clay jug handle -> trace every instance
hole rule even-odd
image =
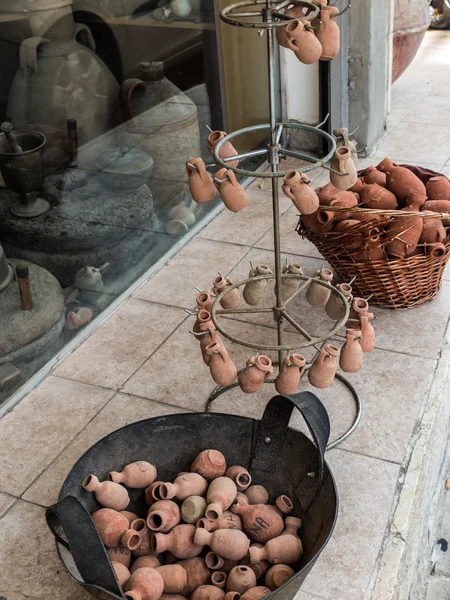
[[[41,37],[32,37],[24,40],[20,47],[20,66],[23,72],[25,79],[28,79],[29,75],[38,71],[37,51],[40,45],[50,43],[49,39]]]
[[[132,103],[132,98],[134,93],[137,88],[141,88],[145,91],[147,87],[145,82],[137,78],[131,78],[124,81],[120,87],[119,96],[124,118],[126,121],[134,118],[135,114],[134,109]]]
[[[295,197],[290,186],[284,185],[282,185],[282,190],[284,194],[292,200],[295,200]]]
[[[89,27],[85,24],[80,23],[76,23],[75,30],[75,37],[79,43],[85,46],[89,49],[95,52],[96,48],[96,44],[92,33]],[[77,37],[80,36],[80,39]]]

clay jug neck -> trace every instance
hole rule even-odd
[[[46,38],[54,42],[72,42],[75,38],[76,28],[72,13],[65,15],[49,28],[45,35]]]

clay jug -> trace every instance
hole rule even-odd
[[[196,533],[196,529],[194,525],[186,524],[176,525],[168,534],[156,533],[151,539],[152,551],[159,554],[165,551],[171,552],[176,558],[181,559],[193,558],[199,555],[203,548],[203,544],[198,544],[193,540]]]
[[[444,244],[440,243],[434,243],[425,246],[425,253],[435,259],[441,259],[446,256],[447,252],[446,246]]]
[[[427,200],[426,196],[424,196],[417,194],[410,194],[406,200],[406,208],[407,208],[411,211],[419,211]]]
[[[127,548],[122,546],[118,546],[114,548],[108,548],[107,551],[109,557],[111,561],[118,562],[124,565],[128,568],[131,562],[131,551]]]
[[[125,511],[119,511],[121,515],[125,516],[130,524],[134,521],[139,518],[139,516],[133,512],[127,511],[123,510]]]
[[[384,249],[381,243],[381,231],[376,227],[374,227],[367,231],[366,236],[367,236],[363,246],[352,255],[355,262],[372,262],[381,260],[385,260],[386,257]]]
[[[213,552],[208,552],[205,558],[205,562],[209,569],[213,570],[219,570],[223,572],[228,573],[237,565],[237,561],[233,560],[225,559],[221,557],[217,554]]]
[[[319,27],[315,31],[316,36],[322,46],[322,52],[320,60],[329,61],[334,59],[338,55],[340,47],[340,30],[335,15],[340,11],[337,7],[325,5],[321,7],[320,16],[320,22]]]
[[[239,307],[241,303],[241,295],[238,289],[236,288],[227,293],[220,301],[221,306],[225,309],[234,309]],[[233,285],[231,278],[219,276],[214,279],[213,285],[213,289],[214,293],[218,296],[229,287]]]
[[[210,312],[204,309],[202,309],[198,312],[196,320],[193,327],[193,331],[196,333],[200,333],[201,329],[200,330],[201,325],[205,324],[212,324],[211,316]],[[198,341],[201,341],[202,336],[195,336]]]
[[[191,471],[199,474],[209,481],[217,477],[224,475],[227,467],[225,458],[223,454],[217,450],[212,449],[208,449],[201,452],[195,459],[191,466]]]
[[[218,142],[224,138],[227,134],[223,131],[216,130],[210,133],[207,140],[207,147],[209,152],[213,155],[214,149]],[[226,141],[220,148],[219,157],[223,160],[230,157],[238,155],[238,153],[230,141]],[[239,163],[239,160],[235,160],[233,161],[227,161],[227,165],[228,164],[233,167],[237,167]]]
[[[199,519],[196,524],[198,528],[199,527],[204,528],[211,532],[215,531],[219,529],[233,529],[242,530],[242,522],[240,516],[233,514],[231,511],[227,510],[222,513],[219,519],[215,521],[205,518]]]
[[[285,301],[292,296],[299,287],[300,279],[296,278],[282,277],[281,284],[282,300]],[[303,274],[301,265],[298,263],[292,263],[283,265],[282,274],[285,275],[293,275],[300,276]]]
[[[370,185],[364,184],[360,193],[360,207],[363,208],[390,210],[395,210],[398,206],[397,199],[395,195],[387,189],[375,183]]]
[[[337,148],[329,166],[341,175],[330,171],[330,182],[336,187],[341,190],[348,190],[355,185],[358,178],[356,167],[351,154],[351,150],[345,146]]]
[[[190,600],[222,600],[225,596],[225,592],[221,589],[215,586],[211,585],[202,585],[195,590],[191,595]]]
[[[248,470],[243,467],[239,465],[235,465],[228,467],[225,476],[233,480],[237,487],[237,491],[242,492],[246,490],[250,485],[252,481],[252,478]]]
[[[446,238],[446,231],[443,224],[441,218],[436,218],[428,217],[423,219],[423,226],[421,235],[420,240],[420,244],[430,244],[438,242],[443,243]],[[432,214],[430,210],[427,214]]]
[[[190,524],[196,524],[198,520],[204,516],[207,504],[206,505],[206,500],[202,497],[193,495],[189,497],[184,500],[181,506],[181,515],[184,522]]]
[[[189,183],[190,192],[195,202],[200,203],[207,202],[214,199],[217,191],[211,176],[207,171],[204,161],[200,158],[196,158],[188,161],[187,160],[186,167]]]
[[[320,284],[315,280],[319,280],[331,284],[333,277],[333,272],[327,268],[323,268],[317,272],[318,277],[312,280],[312,281],[307,289],[306,298],[310,305],[317,307],[326,305],[329,299],[331,293],[331,289]]]
[[[122,545],[130,550],[138,546],[140,542],[140,536],[134,530],[130,530],[127,518],[115,510],[107,508],[104,508],[94,512],[91,516],[100,537],[105,545],[111,548],[115,548]]]
[[[421,235],[423,224],[423,217],[407,216],[409,217],[395,217],[391,220],[387,229],[385,239],[390,242],[385,246],[385,250],[388,255],[398,258],[404,258],[410,256],[415,251]],[[407,207],[398,212],[406,211],[410,212],[411,208]]]
[[[301,19],[293,19],[285,27],[287,47],[294,52],[299,61],[305,64],[312,64],[318,61],[322,53],[322,47],[319,41],[314,34],[310,26],[308,21]]]
[[[162,576],[154,568],[140,568],[132,574],[125,587],[125,597],[135,600],[159,600],[163,592],[164,584]]]
[[[268,492],[264,486],[260,485],[252,485],[243,493],[247,497],[249,504],[266,504],[269,500],[269,496]]]
[[[276,499],[275,504],[272,508],[280,514],[283,518],[285,514],[289,514],[293,509],[293,502],[289,497],[285,495],[281,495]]]
[[[375,343],[375,330],[370,322],[375,316],[371,313],[364,313],[366,314],[361,314],[359,318],[360,322],[361,334],[361,338],[359,342],[364,353],[368,353],[374,349]]]
[[[221,516],[223,512],[229,508],[236,498],[237,490],[235,482],[228,477],[218,477],[212,481],[208,489],[206,499],[208,504],[204,514],[206,518],[212,521],[217,521]]]
[[[138,557],[147,555],[151,553],[151,545],[150,547],[152,533],[148,527],[146,521],[143,519],[138,518],[130,524],[130,528],[134,530],[139,533],[140,537],[140,543],[137,548],[133,549],[132,553],[133,557]]]
[[[325,309],[328,317],[336,321],[344,318],[346,309],[345,305],[337,294],[331,293]],[[348,303],[351,303],[352,298],[352,287],[348,284],[344,283],[336,285],[336,289],[342,293],[346,298]]]
[[[214,184],[219,192],[222,200],[228,210],[236,213],[242,210],[248,206],[248,198],[247,194],[238,181],[234,172],[229,169],[222,168],[214,174]]]
[[[203,528],[197,528],[194,538],[194,543],[201,546],[208,545],[212,551],[216,553],[222,558],[240,561],[246,556],[250,545],[250,541],[244,532],[232,529],[223,529],[213,532],[209,532]]]
[[[426,185],[426,194],[429,200],[450,200],[450,181],[444,176],[440,175],[440,176],[431,177],[428,181]]]
[[[216,344],[223,345],[222,339],[211,320],[210,322],[204,323],[199,326],[199,335],[195,337],[200,338],[200,348],[202,355],[203,360],[206,365],[209,366],[210,358],[206,351],[207,347],[211,345]]]
[[[225,572],[221,571],[216,571],[211,574],[211,584],[223,590],[225,586],[227,579],[227,575]]]
[[[296,517],[288,516],[285,520],[285,527],[281,535],[293,535],[298,537],[298,529],[301,527],[302,523],[301,519],[300,519]]]
[[[155,502],[162,499],[160,495],[160,489],[164,482],[156,481],[149,486],[145,491],[145,502],[150,506]]]
[[[224,387],[230,385],[236,381],[237,375],[237,370],[235,365],[232,361],[227,351],[223,345],[218,343],[214,343],[208,346],[207,345],[205,352],[207,357],[209,357],[209,366],[211,375],[214,381],[219,385]]]
[[[349,190],[350,191],[359,194],[363,186],[364,182],[363,178],[358,178],[355,183]]]
[[[248,566],[240,565],[233,568],[229,574],[226,583],[226,591],[229,592],[234,591],[243,594],[248,590],[256,586],[256,576],[253,570]]]
[[[169,594],[177,594],[182,592],[187,583],[187,572],[180,564],[172,564],[170,565],[165,565],[161,566],[156,569],[163,579],[164,587],[164,593]]]
[[[256,306],[260,304],[264,301],[269,280],[265,279],[250,281],[245,285],[243,292],[243,297],[246,303],[251,306]],[[249,278],[254,278],[260,276],[269,275],[273,274],[269,266],[264,264],[260,264],[253,268],[249,272]]]
[[[422,210],[431,211],[441,213],[450,213],[450,200],[430,200],[423,203]]]
[[[142,556],[137,558],[133,563],[131,570],[131,574],[135,571],[140,568],[151,568],[155,569],[161,566],[161,564],[157,557],[151,555]]]
[[[266,596],[270,593],[270,591],[267,587],[263,586],[257,586],[253,588],[252,588],[246,592],[241,597],[242,600],[260,600]],[[232,599],[235,600],[237,599]]]
[[[123,587],[129,579],[131,575],[130,572],[126,566],[119,562],[112,561],[111,563],[116,575],[118,581],[121,587]]]
[[[147,522],[149,529],[155,532],[167,533],[174,527],[179,524],[181,519],[179,506],[173,500],[160,500],[151,505],[148,511]]]
[[[301,214],[313,214],[319,207],[319,198],[313,189],[312,189],[310,180],[305,174],[299,173],[296,171],[289,171],[284,178],[284,183],[282,186],[283,193],[292,200],[294,205]]]
[[[323,389],[331,385],[334,379],[337,369],[336,358],[339,354],[339,350],[336,346],[328,345],[321,349],[319,354],[312,365],[308,372],[308,379],[311,385],[319,389]]]
[[[372,166],[367,168],[364,172],[364,183],[368,184],[368,185],[372,184],[376,184],[382,187],[387,188],[387,178],[386,174],[380,171],[375,167]],[[359,190],[353,190],[359,193],[362,188],[362,184]]]
[[[318,196],[321,205],[328,205],[332,198],[338,194],[341,190],[335,187],[332,183],[329,183],[324,186],[320,187],[315,190]]]
[[[405,167],[401,167],[397,164],[392,162],[389,158],[385,158],[377,167],[377,169],[387,174],[387,187],[397,198],[401,202],[405,202],[409,195],[415,193],[425,197],[426,194],[426,190],[425,186],[419,178],[411,171]]]
[[[250,558],[250,563],[253,564],[263,560],[267,560],[272,564],[292,564],[297,562],[300,558],[303,552],[302,544],[298,537],[290,535],[284,535],[272,539],[262,548],[251,546],[249,550]]]
[[[255,565],[250,565],[250,568],[254,571],[257,580],[265,576],[270,567],[270,563],[269,562],[264,560],[254,564]]]
[[[358,342],[361,337],[361,331],[352,329],[347,329],[346,334],[346,340],[341,350],[339,364],[342,370],[347,373],[355,373],[361,370],[363,358],[363,351],[361,346]]]
[[[294,570],[290,566],[283,564],[278,564],[271,567],[266,574],[265,579],[265,584],[270,590],[274,590],[286,583],[289,579],[295,575]]]
[[[276,37],[278,44],[287,49],[289,48],[287,38],[286,31],[286,27],[281,26],[276,28]],[[287,15],[293,18],[300,18],[304,16],[303,11],[303,6],[294,6],[294,7],[286,11]]]
[[[108,481],[100,482],[96,476],[91,474],[84,479],[81,486],[88,492],[93,492],[98,503],[104,507],[119,511],[126,509],[130,501],[130,500],[127,490],[122,486],[120,484]]]
[[[115,483],[119,483],[131,488],[145,488],[152,484],[155,480],[157,475],[156,467],[149,463],[144,461],[139,461],[125,466],[121,472],[117,472],[113,471],[109,473],[109,479]]]
[[[351,192],[341,191],[332,198],[328,204],[329,207],[346,208],[352,208],[357,206],[358,202],[354,193]],[[326,224],[334,220],[339,220],[351,219],[353,213],[349,212],[328,211],[319,209],[317,217],[321,223]]]
[[[211,313],[212,306],[214,302],[214,297],[213,299],[209,290],[205,290],[199,293],[196,298],[197,308],[198,311],[202,310],[206,310],[207,312]]]
[[[285,358],[281,369],[275,380],[275,388],[279,394],[294,394],[299,386],[300,380],[306,368],[306,361],[304,357],[299,354],[294,354]]]
[[[252,356],[247,362],[245,369],[239,373],[238,378],[239,385],[243,392],[249,394],[258,391],[262,386],[265,380],[271,376],[273,372],[272,362],[266,355]]]
[[[244,530],[251,539],[259,543],[264,544],[271,539],[280,535],[284,527],[284,522],[282,516],[272,506],[265,504],[249,505],[235,505],[231,506],[231,511],[240,516],[243,523]]]
[[[309,229],[315,233],[319,233],[321,234],[326,233],[332,230],[334,225],[333,221],[326,223],[325,224],[319,221],[318,217],[319,211],[317,211],[311,215],[302,215],[302,221],[305,228]]]
[[[175,498],[182,501],[188,497],[194,495],[198,495],[202,496],[206,492],[207,486],[206,480],[200,475],[196,473],[184,473],[176,478],[173,483],[169,482],[162,484],[160,492],[161,496],[164,500],[168,500]]]
[[[188,596],[199,586],[207,584],[210,579],[210,573],[203,558],[195,557],[179,561],[178,564],[182,566],[186,570],[187,576],[187,583],[182,592],[183,596]]]

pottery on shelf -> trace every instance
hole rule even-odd
[[[212,343],[205,348],[205,353],[209,360],[209,365],[211,376],[217,384],[225,387],[235,382],[237,377],[237,370],[227,351],[223,345],[219,343]]]
[[[284,359],[281,369],[275,380],[275,388],[279,394],[294,394],[299,386],[300,380],[306,368],[306,360],[301,354],[293,354]]]
[[[217,191],[212,179],[211,175],[207,172],[205,164],[201,157],[187,161],[186,165],[186,169],[188,176],[190,193],[195,202],[200,203],[207,202],[214,199]]]
[[[199,555],[203,548],[203,544],[198,544],[194,539],[197,530],[194,525],[186,524],[179,524],[167,534],[155,533],[151,539],[152,551],[159,554],[165,551],[171,552],[176,558],[183,559],[192,558]]]
[[[329,166],[338,173],[331,171],[330,174],[330,182],[336,187],[341,190],[348,190],[355,185],[358,178],[356,166],[352,157],[351,150],[346,146],[342,146],[337,148]]]
[[[214,149],[218,142],[224,138],[227,134],[223,131],[216,130],[210,133],[207,140],[207,150],[213,155]],[[230,141],[226,141],[222,146],[219,152],[219,157],[223,160],[230,157],[239,155],[238,153]],[[227,165],[228,164],[233,167],[237,167],[239,163],[238,159],[233,161],[227,161]]]
[[[93,492],[97,501],[101,506],[118,511],[123,510],[129,505],[130,499],[126,488],[119,484],[109,481],[100,482],[96,475],[90,474],[82,481],[82,488],[89,492]]]
[[[368,312],[359,315],[361,334],[361,338],[359,342],[364,353],[369,353],[374,349],[375,343],[375,331],[371,323],[374,318],[373,314]]]
[[[140,568],[132,574],[125,587],[125,597],[134,600],[159,600],[164,590],[164,584],[162,576],[158,573],[156,569],[150,568]]]
[[[146,488],[154,482],[157,476],[157,470],[153,465],[145,461],[138,461],[125,466],[121,472],[113,471],[109,473],[109,479],[115,483],[126,485],[127,487],[134,488]]]
[[[320,11],[320,21],[318,29],[315,30],[315,34],[322,46],[322,53],[319,60],[326,61],[332,60],[338,55],[340,48],[340,31],[336,17],[339,11],[339,9],[335,6],[323,5]]]
[[[291,296],[295,293],[299,286],[300,281],[298,278],[294,278],[282,277],[281,284],[281,291],[282,299],[284,302]],[[301,265],[298,263],[292,263],[283,265],[282,274],[285,275],[296,275],[300,276],[303,274]]]
[[[222,168],[214,174],[214,184],[219,192],[222,200],[228,210],[236,213],[247,207],[249,202],[247,194],[238,181],[234,172],[230,169]]]
[[[251,485],[252,479],[251,475],[245,467],[238,465],[234,465],[229,467],[228,466],[225,476],[232,479],[236,485],[237,491],[242,492],[244,491]]]
[[[340,191],[329,201],[328,206],[339,208],[353,208],[357,206],[358,202],[354,192]],[[317,216],[318,219],[321,223],[326,224],[334,220],[338,220],[351,219],[353,214],[350,212],[330,211],[326,210],[319,210]]]
[[[305,64],[312,64],[318,61],[322,54],[322,47],[312,30],[308,28],[309,24],[306,20],[300,19],[292,19],[285,27],[287,47],[294,52],[299,61]]]
[[[244,393],[254,393],[260,389],[267,378],[271,376],[273,372],[272,362],[266,355],[252,356],[247,362],[245,369],[239,373],[238,378],[239,386]]]
[[[152,504],[148,510],[147,523],[149,529],[155,532],[166,533],[170,531],[174,527],[179,524],[181,519],[179,506],[173,500],[160,500]]]
[[[325,310],[328,317],[336,321],[344,318],[346,309],[345,305],[340,297],[336,293],[332,292],[326,305]],[[336,289],[342,293],[346,298],[348,303],[350,304],[353,298],[352,293],[352,289],[350,285],[346,283],[336,284]]]
[[[286,583],[289,579],[295,575],[294,570],[290,566],[283,564],[278,564],[272,566],[267,572],[265,578],[265,584],[270,590],[274,590]]]
[[[233,309],[238,308],[241,304],[241,295],[238,289],[236,288],[227,293],[221,300],[220,305],[225,309]],[[227,277],[223,277],[219,275],[219,276],[214,279],[213,285],[213,289],[214,293],[218,296],[223,292],[229,287],[233,285],[231,278]]]
[[[187,583],[187,572],[180,564],[170,564],[161,566],[155,569],[161,576],[163,580],[165,594],[181,594]]]
[[[319,207],[319,198],[311,186],[310,180],[305,174],[294,171],[289,171],[284,177],[284,182],[282,186],[283,193],[292,200],[294,205],[301,214],[313,214]]]
[[[209,481],[217,477],[224,475],[227,467],[225,456],[217,450],[211,449],[207,449],[198,454],[191,466],[191,471],[199,474]]]
[[[426,194],[426,188],[422,181],[411,171],[405,167],[401,167],[397,164],[392,162],[389,158],[385,158],[376,168],[387,175],[387,188],[397,197],[400,202],[405,202],[407,198],[410,194],[415,193],[425,196]]]
[[[182,595],[188,597],[197,587],[209,583],[210,577],[210,573],[203,558],[199,557],[192,558],[186,559],[177,562],[186,570],[187,576],[187,583],[185,587],[182,591]]]
[[[289,516],[285,518],[285,527],[281,535],[293,535],[298,537],[298,529],[301,527],[302,523],[301,519],[296,517]]]
[[[243,297],[246,303],[251,306],[256,306],[260,304],[264,301],[269,279],[262,279],[260,280],[254,280],[247,282],[243,290]],[[265,275],[272,275],[272,272],[269,266],[264,264],[260,264],[253,268],[249,272],[249,278],[253,278]]]
[[[280,535],[284,527],[284,522],[283,518],[280,514],[273,506],[265,504],[248,505],[242,505],[236,504],[231,507],[231,511],[240,516],[243,523],[244,530],[251,539],[259,543],[265,544],[271,539]]]
[[[191,595],[190,600],[223,600],[225,596],[225,592],[221,589],[213,585],[202,585],[195,590]]]
[[[360,192],[360,207],[363,208],[390,210],[395,210],[398,206],[397,197],[389,190],[375,183],[371,184],[364,184]]]
[[[105,545],[110,548],[116,548],[120,546],[124,546],[129,550],[136,548],[140,542],[140,535],[135,531],[130,529],[128,519],[115,510],[107,508],[103,508],[94,512],[91,516],[99,535]]]
[[[261,485],[252,485],[243,493],[247,497],[249,504],[267,504],[269,498],[269,494],[265,487]]]
[[[364,183],[369,184],[376,184],[382,187],[387,188],[387,178],[386,174],[380,171],[376,167],[372,166],[365,169],[364,174]],[[360,192],[362,186],[361,184],[360,189],[354,191]]]
[[[363,351],[361,346],[358,342],[361,335],[361,331],[352,329],[347,329],[346,334],[346,340],[341,350],[340,355],[339,365],[342,370],[347,373],[356,373],[362,368],[363,356]]]
[[[157,557],[150,555],[146,555],[136,558],[130,570],[132,574],[136,569],[148,567],[146,568],[153,568],[155,569],[161,566],[161,564]]]
[[[319,354],[308,371],[308,379],[311,385],[317,388],[322,389],[329,387],[333,381],[337,370],[336,357],[339,356],[339,350],[336,346],[328,345],[320,350]]]
[[[182,501],[188,497],[194,495],[198,495],[202,496],[206,492],[207,486],[206,480],[200,475],[196,473],[184,473],[176,478],[173,483],[169,482],[162,484],[160,492],[161,496],[164,500],[170,500],[174,498]]]
[[[249,550],[251,564],[259,562],[261,560],[267,560],[272,564],[292,564],[297,562],[300,558],[303,552],[302,544],[299,538],[291,535],[284,535],[272,539],[262,548],[251,546]]]
[[[180,511],[184,522],[190,524],[196,524],[200,518],[204,517],[207,504],[205,499],[200,496],[190,496],[183,501]]]
[[[316,307],[325,306],[329,299],[331,293],[331,289],[318,283],[318,280],[331,284],[333,277],[333,272],[327,268],[323,268],[317,272],[318,278],[317,277],[312,280],[306,292],[306,299],[310,305]]]
[[[228,575],[226,583],[226,591],[229,592],[234,591],[243,594],[248,590],[256,586],[256,576],[253,570],[249,566],[239,565],[232,569]]]
[[[223,512],[227,510],[232,504],[236,498],[237,490],[235,482],[227,476],[215,478],[209,486],[206,497],[207,505],[205,512],[205,517],[211,521],[215,521],[219,520]]]
[[[384,238],[389,242],[385,247],[386,253],[397,258],[404,258],[413,254],[419,242],[423,226],[423,218],[420,216],[410,216],[406,217],[394,217],[389,224]],[[406,211],[410,212],[411,208],[407,207],[398,212]]]
[[[450,200],[450,181],[444,175],[438,175],[430,178],[426,184],[426,194],[429,200]]]
[[[250,541],[245,533],[241,531],[232,529],[224,529],[213,532],[209,532],[203,528],[197,528],[194,538],[194,543],[201,546],[208,545],[212,551],[216,553],[224,559],[241,560],[246,556],[250,545]]]

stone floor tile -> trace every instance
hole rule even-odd
[[[300,592],[296,593],[295,600],[323,600],[318,596],[303,592],[301,589]],[[313,570],[308,576],[309,577],[313,576],[310,574],[314,572]]]
[[[399,466],[394,464],[335,449],[327,454],[327,461],[337,482],[340,504],[337,524],[332,537],[303,586],[303,592],[315,594],[328,600],[362,600],[368,587],[392,507],[393,497],[397,482]]]
[[[442,577],[436,576],[432,576],[429,581],[427,591],[426,600],[449,600],[450,596],[450,579]]]
[[[448,97],[441,96],[433,97],[429,96],[425,98],[419,98],[419,102],[415,104],[414,108],[408,112],[403,121],[405,122],[420,123],[434,125],[446,124],[450,122],[450,107],[448,101]],[[433,107],[432,110],[424,110],[424,105],[431,105],[431,102]],[[401,106],[403,99],[399,103]]]
[[[34,479],[39,476],[65,447],[95,416],[113,395],[112,391],[50,376],[9,413],[1,420],[0,437],[0,490],[16,496],[21,495]]]
[[[450,178],[450,166],[447,162],[447,165],[443,167],[442,167],[440,172],[447,177]]]
[[[185,317],[185,313],[177,308],[164,306],[136,299],[130,299],[82,344],[54,373],[59,376],[113,389],[118,389],[135,371],[144,361],[163,342]]]
[[[8,494],[7,494],[0,492],[0,517],[16,502],[17,498]]]
[[[249,251],[249,247],[230,243],[200,239],[194,239],[158,273],[136,293],[135,297],[141,299],[179,307],[195,307],[196,286],[205,289],[211,289],[213,280],[220,270],[225,276],[245,255]]]
[[[8,512],[0,522],[0,526],[2,533],[2,543],[0,549],[0,597],[10,600],[45,600],[49,598],[64,600],[87,600],[93,597],[86,592],[67,575],[60,562],[56,551],[54,537],[46,525],[45,516],[45,510],[41,507],[19,500]]]
[[[384,154],[388,156],[401,156],[404,160],[411,161],[418,164],[441,164],[446,162],[450,157],[450,127],[443,125],[416,123],[403,121],[389,133],[380,144],[377,151],[378,156]]]
[[[23,495],[23,499],[45,506],[51,505],[57,501],[60,489],[67,475],[80,456],[99,440],[111,432],[136,421],[179,412],[184,412],[184,410],[164,405],[145,399],[119,393],[107,404],[87,426],[65,449],[33,483]]]

